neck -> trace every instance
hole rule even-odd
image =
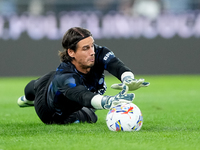
[[[87,74],[90,72],[91,68],[89,67],[84,67],[77,65],[72,61],[71,63],[75,66],[76,70],[78,70],[80,73]]]
[[[88,74],[90,72],[91,68],[88,68],[84,69],[76,67],[76,69],[80,72],[84,74]]]

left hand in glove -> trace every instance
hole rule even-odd
[[[129,89],[129,91],[131,91],[139,89],[141,87],[147,87],[151,84],[148,82],[144,82],[144,79],[137,79],[139,80],[132,78],[134,77],[129,76],[125,76],[122,81],[122,83],[118,84],[114,84],[110,87],[114,89],[122,90],[123,84],[127,85]]]

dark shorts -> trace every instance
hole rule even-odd
[[[65,115],[61,115],[50,109],[47,103],[47,95],[48,87],[52,80],[55,74],[55,71],[52,71],[36,80],[34,84],[35,96],[34,104],[36,113],[43,123],[48,124],[54,124],[52,123],[59,124],[65,124],[72,123],[76,121],[81,122],[95,123],[97,121],[97,117],[94,111],[94,109],[84,107],[78,111],[75,112],[71,114]]]

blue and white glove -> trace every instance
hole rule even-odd
[[[127,94],[128,90],[128,86],[124,85],[122,87],[122,91],[116,95],[114,96],[107,96],[97,95],[93,97],[91,101],[91,105],[96,109],[109,109],[116,105],[120,104],[121,103],[131,103],[133,100],[135,96],[134,93],[131,93]]]
[[[141,87],[147,87],[151,84],[148,82],[144,82],[144,79],[134,79],[134,75],[132,73],[128,72],[129,73],[125,72],[124,75],[122,73],[122,83],[118,84],[114,84],[110,87],[114,89],[122,90],[122,88],[124,84],[128,86],[129,87],[129,91],[131,91],[139,89]]]

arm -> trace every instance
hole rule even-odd
[[[134,100],[134,95],[133,93],[127,94],[128,89],[127,86],[124,86],[123,90],[118,94],[114,96],[103,96],[89,91],[86,87],[82,85],[79,79],[74,73],[74,75],[70,74],[72,75],[68,75],[67,78],[65,78],[64,82],[58,82],[61,83],[61,84],[64,83],[64,84],[60,90],[66,98],[79,104],[80,105],[91,108],[100,109],[110,109],[112,106],[117,104],[121,102],[128,103],[132,102],[133,98]],[[64,80],[60,80],[58,81],[62,81]]]
[[[138,79],[138,80],[134,78],[134,75],[131,70],[124,65],[120,60],[114,60],[114,62],[109,63],[108,67],[111,73],[115,76],[121,81],[123,82],[119,84],[113,84],[111,87],[111,88],[116,89],[122,90],[123,85],[127,85],[130,91],[136,90],[140,88],[141,87],[146,87],[150,85],[150,83],[148,82],[144,82],[144,79]]]
[[[122,74],[126,72],[130,72],[130,74],[132,74],[134,78],[134,76],[131,70],[132,69],[130,69],[127,67],[125,65],[122,61],[115,57],[107,64],[107,71],[113,75],[121,81],[122,81],[123,77],[122,79]]]
[[[124,86],[122,91],[118,94],[114,96],[104,96],[97,94],[95,94],[87,90],[84,86],[80,85],[73,88],[68,88],[65,93],[65,95],[67,98],[76,102],[83,106],[91,108],[100,109],[109,109],[115,105],[116,105],[120,103],[128,103],[132,102],[134,98],[134,94],[133,93],[127,94],[128,89],[127,86]]]
[[[67,88],[64,94],[65,96],[66,97],[71,100],[76,102],[83,106],[87,107],[92,108],[91,101],[91,100],[96,94],[93,93],[86,89],[87,88],[82,85],[78,85],[78,86],[71,88]]]
[[[106,70],[113,75],[119,79],[122,83],[120,84],[113,84],[111,87],[111,88],[118,89],[122,90],[123,84],[127,85],[130,91],[136,90],[137,89],[141,87],[146,87],[150,85],[150,83],[148,82],[144,82],[144,79],[138,79],[140,80],[134,79],[134,75],[131,70],[126,66],[125,65],[121,60],[115,57],[115,56],[109,49],[105,48],[103,54],[104,54],[103,61]]]

